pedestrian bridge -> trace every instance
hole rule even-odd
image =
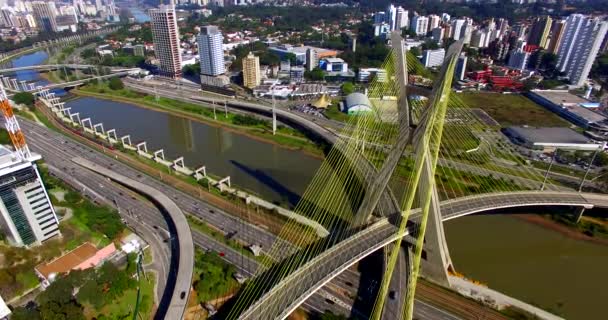
[[[317,256],[283,279],[276,285],[259,297],[254,304],[242,313],[240,319],[284,319],[314,293],[339,274],[368,255],[403,236],[408,235],[410,231],[406,230],[405,234],[398,234],[398,228],[386,218],[382,218],[360,231]],[[601,207],[608,208],[608,195],[600,194],[569,192],[520,191],[516,192],[507,192],[470,196],[441,202],[441,211],[443,221],[449,220],[464,216],[491,210],[518,207],[545,206],[561,206],[585,208]],[[411,219],[415,221],[420,215],[420,209],[414,209]]]

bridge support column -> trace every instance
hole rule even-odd
[[[424,277],[440,285],[448,287],[450,286],[448,274],[448,270],[453,269],[453,264],[450,257],[444,230],[440,208],[440,201],[432,174],[430,160],[427,160],[423,168],[420,184],[427,184],[427,186],[421,186],[420,190],[426,190],[431,189],[431,200],[429,210],[423,250],[425,254],[421,260],[421,271]]]

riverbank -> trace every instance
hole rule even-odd
[[[226,116],[222,106],[218,106],[214,116],[213,111],[195,104],[186,103],[165,98],[161,98],[157,101],[151,96],[126,89],[116,90],[110,89],[106,86],[91,85],[78,89],[71,90],[74,95],[104,99],[116,102],[128,103],[146,109],[170,114],[216,127],[220,127],[234,133],[240,134],[256,140],[290,150],[302,152],[318,159],[324,159],[323,146],[310,141],[302,134],[294,129],[282,126],[277,127],[277,134],[273,136],[271,123],[243,113],[228,112]]]
[[[608,246],[608,239],[606,238],[594,237],[587,235],[580,230],[576,228],[554,220],[550,217],[541,215],[533,214],[515,214],[513,216],[521,220],[540,226],[544,228],[558,233],[562,235],[575,240],[586,241],[607,246]]]

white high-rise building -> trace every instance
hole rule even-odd
[[[486,31],[478,29],[474,31],[471,37],[470,46],[476,48],[485,48],[486,46],[486,42],[488,35]]]
[[[440,66],[443,64],[445,56],[445,49],[441,48],[440,49],[434,50],[425,50],[423,53],[423,57],[422,61],[425,67],[429,68],[432,67]]]
[[[608,23],[597,18],[590,17],[579,14],[572,14],[566,19],[566,23],[562,38],[558,51],[558,62],[557,66],[560,71],[566,73],[572,85],[579,87],[584,85],[608,29]]]
[[[34,154],[27,159],[18,158],[7,148],[0,146],[0,229],[6,236],[10,244],[17,246],[32,246],[37,245],[60,234],[58,219],[42,181],[36,165],[34,161],[41,159],[39,155]]]
[[[181,55],[179,30],[177,24],[177,17],[174,5],[162,5],[157,9],[151,9],[149,13],[151,24],[155,54],[156,57],[159,61],[161,75],[173,78],[180,78],[182,74],[181,67]]]
[[[397,7],[396,18],[396,23],[395,30],[399,30],[401,29],[409,26],[409,12],[401,7]]]
[[[198,43],[200,60],[201,74],[208,76],[217,76],[225,73],[225,68],[223,50],[223,36],[217,26],[206,26],[201,28],[201,32],[198,36]]]
[[[390,31],[395,30],[396,26],[396,21],[397,9],[394,5],[390,4],[389,5],[385,13],[385,21],[389,26]]]
[[[418,35],[424,35],[427,33],[429,20],[427,17],[423,16],[414,16],[411,22],[411,30],[417,34]]]
[[[465,26],[466,20],[462,19],[458,19],[453,21],[451,26],[452,34],[452,39],[457,40],[461,40],[459,39],[465,35],[462,33],[463,29],[464,24]]]

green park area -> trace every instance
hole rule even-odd
[[[294,129],[281,125],[277,126],[277,135],[272,135],[272,122],[247,115],[224,112],[223,105],[216,105],[215,115],[212,108],[206,108],[199,105],[166,98],[156,98],[146,94],[133,91],[124,87],[119,79],[113,79],[107,83],[103,82],[93,83],[74,91],[77,94],[107,99],[134,104],[146,108],[167,112],[212,124],[232,128],[250,136],[261,138],[270,142],[289,148],[303,151],[318,155],[322,155],[322,150],[319,146],[308,139],[301,133]]]
[[[193,286],[196,291],[196,296],[199,302],[208,302],[228,296],[236,292],[239,288],[239,283],[235,280],[234,276],[236,272],[236,268],[225,261],[216,252],[204,252],[197,248],[195,254],[195,265]]]
[[[463,93],[452,93],[457,97],[461,99],[468,107],[482,109],[498,122],[504,127],[522,125],[526,125],[540,127],[553,127],[551,126],[566,127],[571,125],[568,122],[550,111],[535,103],[523,95],[515,94],[483,93],[472,93],[467,92]]]
[[[135,255],[129,255],[126,267],[120,268],[111,263],[107,262],[97,269],[76,270],[56,280],[44,291],[36,297],[37,308],[30,308],[18,307],[13,312],[12,320],[53,319],[68,319],[72,320],[83,319],[131,319],[134,312],[138,297],[137,291],[139,287],[140,293],[138,312],[143,320],[152,318],[154,299],[154,280],[147,280],[142,276],[139,281],[133,276],[136,271]]]
[[[62,236],[47,241],[33,250],[29,249],[10,246],[2,241],[0,247],[0,293],[7,301],[26,292],[39,284],[34,268],[40,263],[51,260],[77,247],[85,242],[90,242],[98,247],[104,246],[120,236],[124,232],[124,227],[117,213],[108,207],[97,206],[71,189],[61,181],[50,175],[44,165],[39,165],[40,171],[56,211],[60,218],[60,229]],[[0,131],[0,139],[5,142],[5,131]]]

